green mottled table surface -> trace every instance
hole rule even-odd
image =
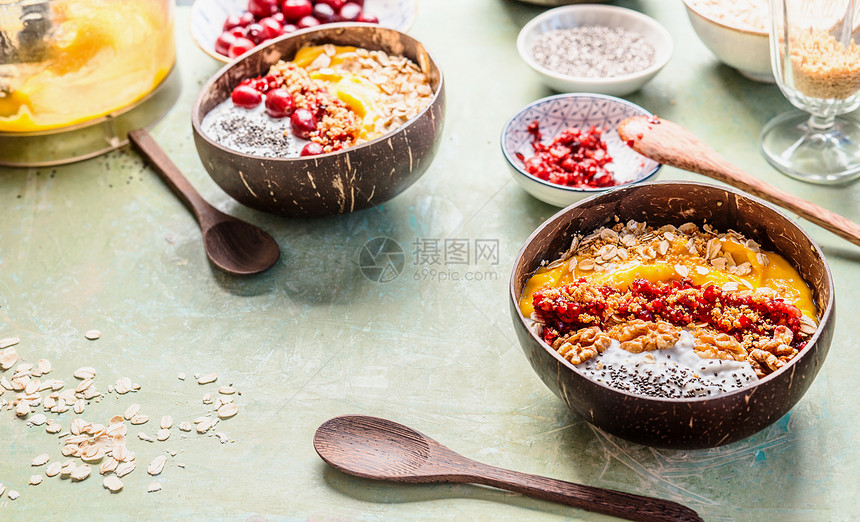
[[[0,169],[0,338],[21,337],[16,351],[25,360],[50,359],[55,370],[48,376],[74,384],[73,370],[92,365],[105,400],[91,402],[80,417],[103,423],[136,402],[152,420],[129,431],[128,444],[140,463],[119,494],[109,495],[97,473],[81,483],[46,477],[40,486],[28,486],[33,457],[43,452],[60,461],[60,438],[14,417],[14,410],[0,410],[0,483],[22,492],[18,500],[0,499],[0,520],[105,519],[436,520],[607,519],[602,516],[491,489],[464,485],[391,485],[353,478],[327,467],[312,450],[315,427],[332,416],[354,413],[381,416],[410,425],[468,456],[493,465],[682,502],[711,520],[846,520],[860,518],[860,451],[856,401],[860,378],[859,249],[813,225],[801,223],[824,249],[837,284],[837,329],[828,360],[807,394],[787,416],[750,439],[708,451],[668,451],[641,446],[604,434],[570,412],[533,374],[514,336],[506,295],[511,263],[526,237],[557,210],[528,196],[511,179],[497,142],[504,122],[520,107],[549,93],[516,54],[515,39],[521,25],[542,10],[510,0],[421,0],[412,34],[425,43],[446,73],[449,103],[443,141],[432,166],[418,183],[385,205],[350,215],[318,219],[285,219],[252,211],[234,202],[207,177],[191,141],[190,107],[200,85],[221,66],[198,49],[187,34],[189,8],[177,9],[178,60],[184,83],[180,100],[151,133],[205,197],[222,209],[263,227],[279,241],[283,257],[270,272],[246,280],[225,276],[207,262],[196,223],[156,175],[129,149],[57,169]],[[860,185],[826,189],[790,180],[769,167],[758,151],[758,135],[765,121],[790,107],[774,85],[754,84],[718,63],[692,32],[681,1],[618,1],[656,17],[672,32],[677,48],[667,68],[629,100],[687,127],[730,159],[761,178],[860,222]],[[239,415],[221,422],[207,436],[173,430],[167,442],[145,442],[136,436],[139,430],[154,436],[160,416],[170,414],[177,424],[209,413],[202,395],[230,382],[238,391]],[[406,251],[405,271],[388,283],[373,282],[360,272],[359,251],[369,239],[391,237]],[[481,258],[435,260],[432,253],[447,240],[491,247]],[[142,386],[137,392],[119,396],[106,388],[124,375]],[[152,478],[143,469],[153,456],[169,455],[162,475]],[[192,375],[214,372],[220,376],[214,385],[198,386]],[[704,179],[665,167],[661,179]],[[74,412],[53,417],[67,430]],[[96,342],[83,338],[89,328],[103,332]],[[147,494],[147,485],[158,480],[163,490]]]

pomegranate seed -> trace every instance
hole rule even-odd
[[[303,139],[308,139],[313,131],[316,130],[316,120],[313,114],[308,110],[300,107],[293,112],[290,119],[292,132],[296,136]]]
[[[229,35],[230,34],[237,38],[246,36],[247,31],[245,27],[235,27],[229,31]]]
[[[358,17],[357,21],[366,23],[377,24],[379,23],[379,19],[375,15],[364,13],[363,13]]]
[[[338,12],[343,6],[346,2],[346,0],[317,0],[315,5],[325,4],[330,6],[334,12]]]
[[[304,146],[300,153],[300,156],[307,156],[318,155],[323,153],[323,147],[318,143],[314,142],[310,142]]]
[[[232,15],[228,15],[222,27],[222,31],[226,32],[236,27],[242,26],[242,20],[238,14],[234,14]]]
[[[228,52],[228,56],[231,58],[235,58],[247,52],[252,49],[255,45],[253,41],[249,40],[248,38],[240,37],[229,47]]]
[[[262,18],[267,17],[278,11],[278,0],[249,0],[248,5],[248,10],[254,17],[259,19]]]
[[[265,103],[266,112],[273,118],[282,118],[291,115],[295,110],[295,103],[293,97],[289,91],[283,88],[276,88],[267,92]]]
[[[285,24],[283,27],[283,34],[288,34],[296,31],[300,28],[294,24]]]
[[[324,3],[316,3],[313,8],[313,16],[322,23],[329,23],[337,21],[337,16],[336,12],[331,5]]]
[[[215,51],[220,54],[227,56],[230,46],[235,43],[237,37],[229,32],[224,32],[215,40]]]
[[[266,93],[269,89],[269,81],[266,79],[258,77],[259,78],[252,79],[248,84],[249,86],[262,93]]]
[[[297,24],[297,28],[305,28],[312,27],[320,25],[320,21],[316,18],[312,16],[305,16],[300,19]]]
[[[240,15],[240,27],[246,27],[252,23],[254,23],[255,20],[254,16],[250,13],[246,11]]]
[[[260,92],[248,85],[240,85],[233,89],[231,95],[231,99],[236,106],[248,109],[256,107],[262,100],[262,95]]]
[[[254,23],[247,27],[247,33],[246,38],[252,41],[255,45],[261,43],[264,39],[264,30],[263,26],[258,23]]]
[[[343,5],[339,12],[339,16],[341,20],[346,21],[356,21],[362,13],[362,8],[359,4],[352,2],[348,2]]]
[[[281,6],[282,13],[289,22],[296,22],[303,18],[303,17],[311,15],[313,9],[313,5],[310,0],[284,0]]]
[[[263,27],[263,39],[266,40],[274,38],[281,35],[283,31],[282,24],[277,21],[272,17],[268,17],[260,20],[259,25]]]
[[[270,18],[271,18],[278,22],[279,24],[284,25],[286,21],[286,19],[283,13],[279,11],[279,12],[274,13]]]

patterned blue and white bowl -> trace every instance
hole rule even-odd
[[[526,129],[534,121],[538,121],[544,142],[548,142],[563,131],[571,127],[587,129],[593,126],[604,130],[602,137],[613,160],[607,167],[618,182],[617,187],[655,179],[662,165],[639,154],[622,142],[617,132],[617,126],[624,119],[635,116],[652,115],[640,107],[625,100],[605,95],[585,93],[556,95],[538,100],[522,109],[508,121],[502,132],[501,143],[502,152],[510,167],[514,178],[529,194],[547,203],[564,208],[586,197],[604,192],[616,187],[598,188],[577,188],[555,184],[541,179],[526,172],[522,161],[517,156],[518,152],[527,158],[533,155],[532,136]]]
[[[229,14],[240,14],[247,10],[248,0],[196,0],[192,6],[190,22],[190,31],[195,42],[202,50],[217,60],[224,62],[232,61],[229,57],[220,54],[215,51],[215,42],[222,32],[223,23]],[[417,0],[365,0],[364,5],[365,12],[377,16],[381,26],[405,32],[412,26],[415,20],[417,11]]]

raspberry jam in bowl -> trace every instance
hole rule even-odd
[[[515,180],[530,194],[538,199],[555,206],[567,206],[584,198],[616,187],[653,179],[661,167],[659,163],[638,154],[620,140],[616,128],[621,121],[629,117],[650,114],[639,106],[618,98],[604,95],[580,93],[552,96],[536,101],[522,109],[508,121],[501,134],[501,147]]]
[[[519,341],[535,373],[577,414],[604,431],[638,443],[667,448],[705,448],[728,444],[754,434],[783,417],[802,397],[823,364],[833,336],[835,299],[831,274],[822,253],[805,232],[775,208],[737,190],[690,182],[657,182],[625,187],[586,199],[556,214],[533,233],[516,259],[510,287],[511,313]]]

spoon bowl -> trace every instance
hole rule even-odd
[[[266,270],[275,264],[279,258],[280,252],[277,243],[268,233],[246,222],[230,218],[216,223],[203,232],[204,246],[210,261],[223,270],[238,275],[252,275]]]
[[[204,241],[204,247],[208,257],[215,266],[233,275],[252,275],[266,271],[276,263],[280,256],[280,252],[277,242],[267,233],[248,223],[223,213],[204,200],[146,130],[140,129],[129,132],[129,141],[134,145],[179,198],[192,212],[201,227]]]
[[[446,483],[475,483],[499,488],[588,510],[634,520],[701,521],[693,510],[674,502],[572,483],[493,467],[464,457],[417,431],[401,424],[376,417],[352,415],[336,417],[325,422],[317,430],[314,437],[314,448],[323,460],[340,471],[364,478],[413,483],[441,482]]]
[[[420,472],[430,457],[430,440],[420,433],[403,425],[383,419],[359,416],[336,417],[325,422],[318,429],[314,438],[314,445],[321,458],[333,467],[341,471],[366,478],[389,480],[398,480],[408,477],[414,478],[437,475]]]

